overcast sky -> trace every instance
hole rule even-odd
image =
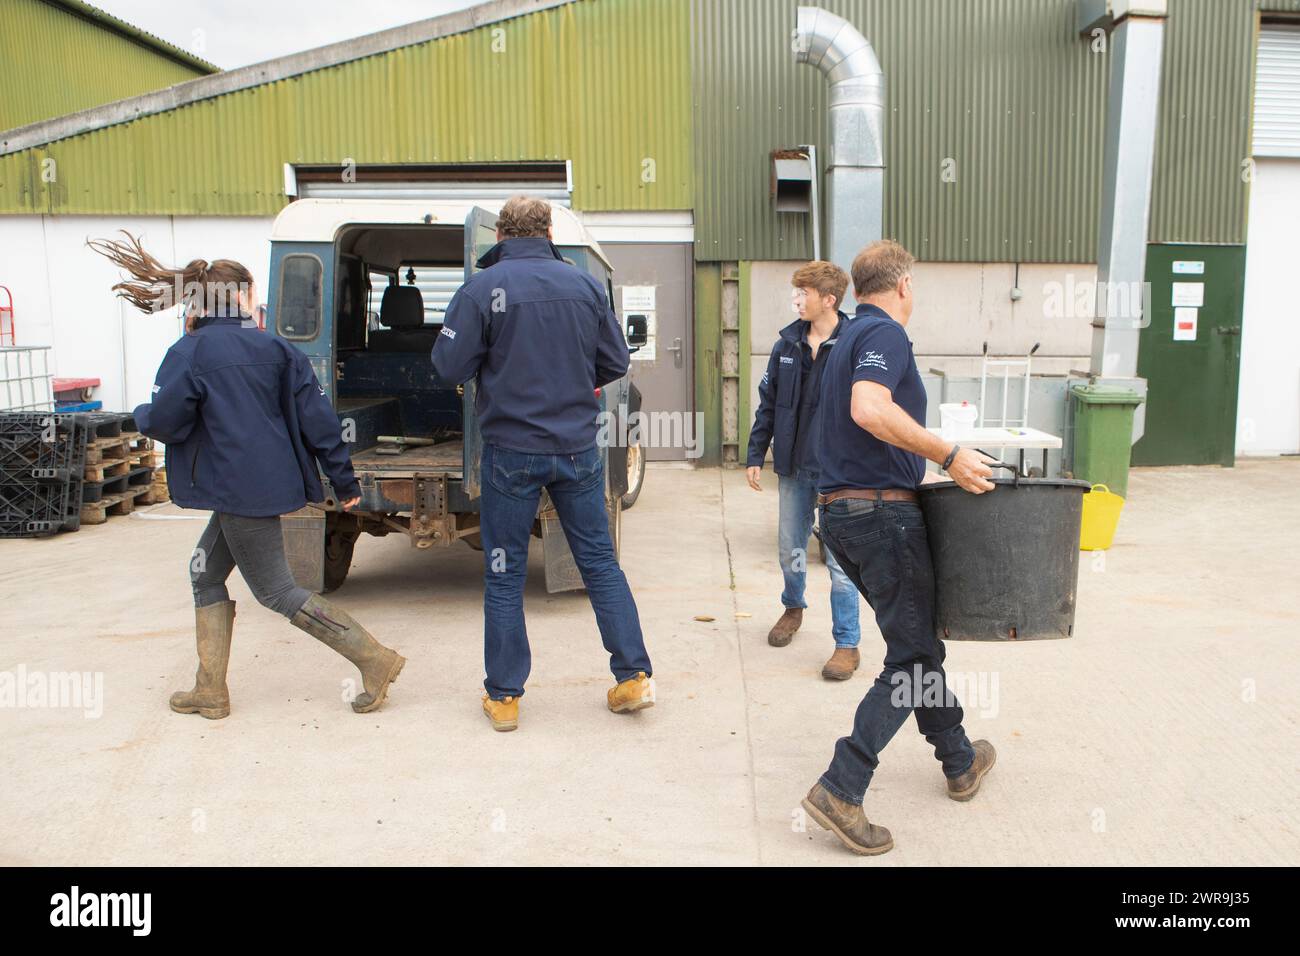
[[[225,69],[246,65],[405,24],[475,5],[482,0],[294,0],[90,0],[95,6]]]

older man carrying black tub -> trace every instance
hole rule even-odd
[[[883,749],[911,713],[942,765],[951,799],[971,800],[997,756],[988,740],[970,741],[962,726],[963,710],[947,688],[943,665],[946,650],[934,627],[934,578],[927,536],[916,490],[926,479],[925,459],[939,463],[964,490],[977,494],[993,490],[987,456],[943,440],[925,429],[926,395],[905,328],[913,310],[912,256],[895,241],[878,241],[858,253],[850,271],[858,304],[855,320],[845,326],[824,370],[820,406],[821,473],[818,486],[822,540],[872,607],[886,646],[884,667],[857,708],[851,733],[837,742],[832,763],[801,803],[814,820],[831,831],[854,853],[875,856],[894,847],[888,829],[869,823],[861,805]]]

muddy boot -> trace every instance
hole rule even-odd
[[[208,719],[222,719],[230,714],[229,692],[226,682],[236,604],[230,600],[195,609],[196,623],[196,642],[199,661],[195,686],[191,692],[174,692],[169,701],[172,711],[184,714],[197,713]]]
[[[291,618],[291,623],[315,637],[356,665],[362,676],[364,689],[350,705],[356,713],[366,713],[375,710],[385,699],[389,684],[396,679],[406,660],[402,656],[381,644],[350,616],[318,595],[312,595],[299,611]]]
[[[962,802],[972,799],[978,792],[983,776],[992,768],[996,761],[996,751],[989,741],[981,739],[974,742],[975,757],[970,768],[958,777],[947,779],[948,794],[951,799]]]
[[[818,824],[834,833],[849,850],[859,855],[878,855],[889,851],[894,845],[890,831],[868,821],[861,806],[842,801],[825,789],[819,781],[801,802],[803,808]]]
[[[771,629],[768,636],[768,643],[775,647],[784,647],[790,643],[795,633],[801,625],[802,619],[802,608],[787,608],[781,617]]]
[[[822,672],[822,677],[831,680],[848,680],[858,668],[860,663],[860,656],[858,648],[836,647],[834,653],[824,666]]]

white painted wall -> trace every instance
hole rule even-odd
[[[1091,315],[1074,314],[1066,292],[1096,280],[1094,264],[1021,264],[1018,276],[1022,298],[1013,302],[1010,293],[1016,282],[1016,265],[1009,263],[917,263],[914,270],[915,310],[907,328],[923,375],[933,367],[955,377],[979,376],[982,344],[987,340],[991,354],[1024,354],[1037,342],[1041,346],[1032,363],[1035,374],[1063,375],[1073,369],[1087,370],[1091,351]],[[790,277],[803,261],[754,262],[751,267],[750,306],[751,416],[758,403],[757,387],[780,328],[796,318],[790,308]],[[1067,308],[1056,310],[1048,306],[1063,301]]]
[[[1237,455],[1274,455],[1300,452],[1300,298],[1296,291],[1296,257],[1300,236],[1300,159],[1257,159],[1250,193],[1237,430]]]
[[[230,258],[241,262],[253,272],[260,301],[265,301],[270,250],[268,218],[39,216],[0,216],[0,284],[11,288],[15,300],[17,345],[51,345],[54,373],[58,377],[99,377],[103,383],[96,394],[106,410],[127,411],[148,400],[155,372],[168,346],[182,334],[178,310],[152,315],[143,314],[119,300],[110,290],[121,275],[115,267],[85,246],[87,237],[111,237],[121,228],[140,236],[145,247],[167,265],[182,265],[194,258]]]

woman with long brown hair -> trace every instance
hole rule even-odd
[[[363,688],[350,705],[362,714],[380,707],[405,658],[377,641],[342,609],[295,584],[285,555],[279,516],[326,499],[319,475],[323,471],[344,511],[356,506],[361,496],[338,420],[304,353],[261,330],[251,316],[256,300],[253,276],[234,260],[194,260],[181,268],[165,267],[125,231],[125,240],[91,240],[87,244],[130,275],[112,288],[122,298],[147,314],[180,305],[186,312],[186,333],[170,347],[157,374],[151,401],[133,412],[140,432],[166,444],[166,472],[172,501],[183,507],[213,511],[190,562],[199,663],[194,690],[171,695],[171,709],[215,719],[229,716],[230,704],[226,681],[235,610],[224,583],[236,566],[258,600],[354,663],[361,673]]]

